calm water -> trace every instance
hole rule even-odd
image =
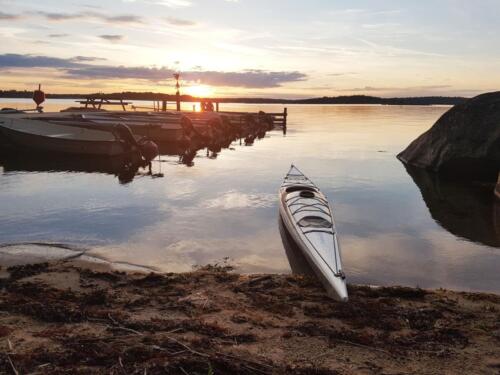
[[[470,290],[500,291],[500,209],[495,210],[489,196],[479,189],[445,183],[425,174],[407,172],[395,156],[413,139],[431,126],[448,107],[324,106],[289,106],[289,128],[285,137],[280,130],[272,131],[249,147],[236,142],[216,155],[199,150],[190,167],[180,163],[178,156],[163,155],[160,161],[153,162],[153,173],[164,173],[164,178],[154,178],[141,169],[131,182],[123,185],[114,174],[58,171],[69,168],[18,161],[12,165],[0,159],[0,244],[29,243],[56,243],[65,245],[57,248],[42,246],[5,246],[0,248],[0,262],[10,264],[22,257],[41,258],[82,254],[110,261],[118,265],[138,265],[166,271],[186,271],[196,265],[219,261],[227,256],[244,272],[291,272],[279,233],[277,215],[277,190],[292,161],[321,187],[332,202],[342,245],[344,266],[349,281],[354,283],[418,285],[422,287],[442,287]],[[224,105],[222,109],[280,111],[283,107],[271,105]],[[50,110],[66,108],[71,102],[58,100],[45,107]],[[0,107],[29,107],[24,103],[2,100]]]

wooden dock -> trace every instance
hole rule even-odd
[[[287,122],[288,112],[286,106],[282,112],[271,113],[259,112],[246,112],[228,111],[220,110],[221,104],[219,101],[212,101],[208,100],[197,102],[193,102],[193,111],[188,111],[184,110],[178,111],[180,107],[180,103],[173,101],[153,101],[153,106],[151,107],[134,105],[121,99],[112,100],[99,96],[97,97],[88,97],[84,100],[76,101],[86,108],[100,109],[104,106],[112,105],[113,106],[120,105],[125,112],[127,110],[126,106],[131,105],[132,110],[148,110],[154,112],[196,112],[195,103],[200,103],[201,112],[211,112],[223,114],[229,116],[238,116],[253,115],[258,116],[259,114],[271,116],[274,125],[283,128],[287,128]]]

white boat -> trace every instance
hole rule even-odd
[[[348,298],[345,275],[342,269],[341,253],[332,211],[327,199],[315,184],[308,179],[305,175],[292,165],[285,178],[279,190],[280,204],[280,215],[287,230],[298,247],[304,255],[312,269],[324,286],[329,296],[339,301],[346,302]]]

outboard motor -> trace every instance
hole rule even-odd
[[[159,155],[159,149],[157,145],[157,144],[150,140],[144,139],[139,142],[139,146],[140,152],[143,158],[148,162],[152,161],[155,157]]]
[[[180,120],[181,127],[183,128],[184,135],[189,138],[193,137],[196,133],[196,131],[194,127],[191,119],[186,116],[183,115]]]
[[[157,145],[153,142],[147,138],[143,138],[138,142],[133,135],[131,129],[127,126],[123,124],[115,124],[114,127],[114,131],[117,136],[126,144],[128,151],[137,151],[142,157],[145,161],[149,162],[155,158],[159,154],[159,150]]]
[[[138,147],[138,144],[132,133],[131,129],[127,126],[123,124],[117,124],[113,126],[114,133],[119,136],[117,137],[124,141],[129,149],[130,151],[134,146]]]

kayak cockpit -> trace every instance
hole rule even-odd
[[[318,190],[312,187],[301,185],[291,185],[293,186],[289,186],[284,190],[288,193],[290,193],[300,191],[301,193],[304,192],[309,192],[313,193],[317,191]]]
[[[313,228],[317,229],[326,228],[331,229],[332,227],[332,223],[324,218],[319,216],[305,216],[296,223],[302,228]]]

